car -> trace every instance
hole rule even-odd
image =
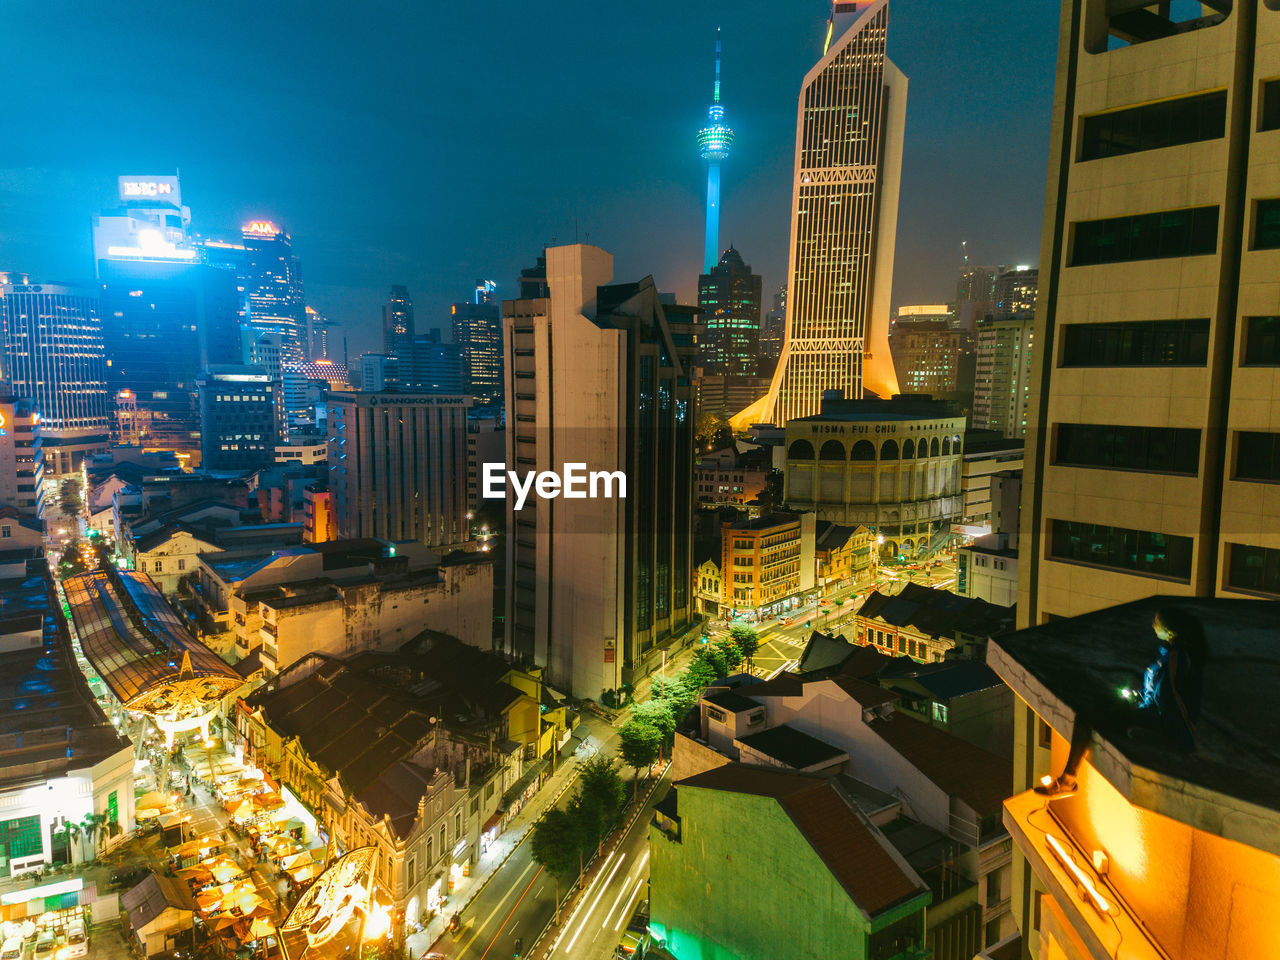
[[[48,931],[44,931],[39,934],[34,950],[33,956],[33,960],[55,960],[57,950],[56,946],[56,942],[52,933]]]
[[[68,923],[65,930],[67,944],[65,956],[71,960],[89,956],[89,942],[84,921],[76,918]]]
[[[0,948],[0,960],[21,960],[23,953],[23,942],[21,938],[15,936],[5,939]]]
[[[793,622],[793,618],[787,617],[782,617],[778,620],[779,624],[784,626],[789,625]]]

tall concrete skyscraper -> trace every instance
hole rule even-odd
[[[453,344],[460,350],[466,392],[473,396],[478,405],[501,403],[503,392],[503,349],[501,311],[500,304],[493,298],[492,281],[477,281],[474,303],[460,302],[452,305],[451,310]]]
[[[247,304],[246,323],[257,330],[281,334],[285,362],[302,362],[305,358],[304,339],[306,330],[305,303],[300,263],[293,252],[290,234],[270,221],[253,221],[242,228],[244,274],[241,279]]]
[[[740,253],[731,246],[724,252],[719,261],[709,272],[699,277],[698,296],[705,332],[699,340],[699,362],[706,374],[712,375],[753,377],[758,374],[762,279],[744,262]]]
[[[415,331],[413,304],[406,286],[400,285],[393,285],[387,300],[382,307],[383,351],[388,355],[398,355],[407,344],[412,341]]]
[[[625,475],[626,498],[619,497],[616,476],[596,486],[593,497],[531,498],[517,511],[513,495],[507,496],[506,643],[512,653],[547,667],[547,680],[582,697],[597,697],[658,667],[664,647],[691,627],[694,386],[691,382],[697,310],[668,302],[649,279],[612,285],[612,256],[588,244],[546,250],[547,297],[505,302],[507,465],[516,471],[564,471],[565,464],[582,463],[587,471]]]
[[[29,283],[24,276],[0,274],[0,336],[3,348],[3,377],[12,396],[30,399],[39,415],[46,475],[58,476],[77,470],[86,454],[101,452],[110,445],[103,333],[95,289],[63,284]]]
[[[698,141],[700,154],[707,163],[708,178],[707,183],[706,216],[704,259],[704,273],[709,273],[717,263],[720,255],[719,229],[721,179],[721,163],[728,155],[734,139],[734,132],[724,123],[725,113],[720,101],[721,39],[718,27],[715,49],[715,74],[712,103],[708,109],[708,123],[698,131]]]
[[[1280,391],[1276,277],[1280,264],[1280,184],[1273,172],[1280,147],[1280,118],[1274,108],[1280,73],[1280,15],[1264,0],[1194,5],[1203,15],[1184,20],[1179,5],[1154,5],[1140,10],[1098,0],[1063,0],[1028,423],[1021,544],[1029,560],[1020,567],[1019,622],[1034,625],[1157,594],[1280,597]]]
[[[908,80],[885,55],[889,10],[887,0],[835,0],[823,56],[804,78],[798,105],[793,192],[786,342],[768,394],[732,419],[735,425],[769,421],[777,424],[818,413],[823,391],[836,389],[849,399],[861,398],[866,390],[886,398],[898,390],[887,341]]]

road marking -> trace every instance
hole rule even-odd
[[[516,902],[512,907],[508,916],[503,922],[504,927],[507,920],[512,916],[518,908],[521,902],[527,894],[529,889],[537,877],[536,873],[534,878],[529,884]],[[486,957],[501,933],[501,927],[495,935],[486,948],[480,959],[482,960]],[[538,870],[538,874],[542,873],[542,869],[541,865]]]
[[[586,912],[574,935],[565,948],[566,952],[570,951],[584,928],[588,919],[606,890],[613,877],[621,866],[628,855],[624,853],[618,860]]]
[[[460,953],[464,953],[470,948],[501,909],[506,900],[519,888],[519,883],[535,864],[531,860],[529,865],[518,875],[508,890],[498,902],[493,909],[483,920],[476,924],[469,937],[464,944],[459,940]],[[530,885],[537,879],[536,873]]]
[[[799,659],[792,659],[788,660],[775,670],[764,678],[766,681],[773,679],[782,673],[799,664]]]
[[[630,886],[630,876],[633,871],[628,871],[628,876],[627,880],[623,885],[618,897],[606,916],[603,924],[602,929],[607,929],[614,910]],[[633,870],[639,874],[641,882],[643,881],[643,872],[648,860],[649,852],[647,849],[642,858]]]
[[[624,922],[631,916],[632,908],[645,881],[645,879],[642,875],[638,880],[635,888],[623,912],[619,917],[617,925],[614,928],[615,932],[621,929]]]
[[[590,884],[587,890],[569,918],[565,926],[565,930],[571,925],[585,904],[596,884],[603,878],[605,870],[617,852],[617,847],[609,855],[601,867],[600,871]]]

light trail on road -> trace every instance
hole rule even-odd
[[[628,855],[624,853],[618,860],[586,912],[574,935],[565,948],[566,952],[570,951],[586,925],[587,921],[607,889],[614,876]]]
[[[525,888],[520,897],[512,907],[511,910],[501,924],[481,956],[480,960],[484,960],[503,931],[506,926],[507,922],[514,914],[543,869],[540,865],[538,870]]]

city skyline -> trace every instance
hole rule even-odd
[[[171,173],[179,167],[196,232],[231,237],[253,219],[271,219],[289,231],[304,269],[310,305],[346,325],[352,357],[377,346],[378,307],[390,283],[404,282],[414,294],[423,327],[441,326],[473,276],[497,277],[499,298],[514,297],[517,271],[547,242],[585,240],[615,249],[621,270],[651,270],[661,288],[694,299],[703,237],[706,172],[692,134],[706,115],[707,36],[720,24],[732,55],[724,64],[738,135],[721,230],[722,244],[741,248],[772,290],[785,277],[794,99],[805,71],[820,51],[827,4],[816,1],[799,7],[654,11],[652,22],[626,18],[634,37],[620,52],[616,70],[588,39],[602,26],[598,13],[574,24],[572,10],[537,28],[538,37],[572,58],[575,72],[542,77],[527,91],[501,56],[515,41],[493,34],[492,83],[459,86],[445,58],[406,86],[417,97],[429,82],[441,87],[429,108],[402,102],[369,110],[372,88],[407,85],[388,65],[339,89],[313,75],[281,68],[268,85],[230,79],[272,61],[270,48],[229,29],[235,18],[200,25],[202,44],[195,64],[215,79],[208,94],[183,83],[174,89],[121,77],[77,108],[78,77],[32,85],[48,71],[38,29],[21,29],[37,8],[16,5],[14,37],[26,32],[35,43],[6,52],[5,67],[37,94],[31,108],[69,114],[97,144],[91,164],[16,142],[0,195],[8,229],[0,233],[0,264],[52,281],[92,277],[87,220],[111,198],[115,177],[125,172]],[[934,301],[952,285],[961,240],[969,240],[974,259],[1034,262],[1042,201],[1053,37],[1051,11],[985,19],[981,37],[961,12],[898,3],[890,54],[912,77],[894,303]],[[627,149],[610,165],[557,149],[539,149],[517,176],[493,186],[501,152],[466,147],[466,137],[488,138],[473,122],[515,91],[566,107],[546,113],[545,122],[559,137],[608,135]],[[370,158],[331,140],[335,122],[356,122],[360,140],[375,126],[386,137],[396,104],[410,121],[390,130],[407,162]],[[966,30],[989,54],[1003,48],[1029,51],[997,79],[985,75],[982,55],[939,63],[934,50]],[[117,27],[90,17],[59,38],[59,61],[92,60],[94,46]],[[270,108],[253,102],[266,89],[276,89],[288,105],[284,132],[274,138],[245,138]],[[166,125],[150,122],[176,100],[195,121],[177,149]],[[157,43],[177,43],[185,25],[180,12],[141,28]],[[320,16],[308,18],[307,49],[329,51],[339,34]],[[457,10],[428,27],[460,37],[480,26]],[[357,23],[341,39],[359,48],[382,39],[384,31]],[[421,18],[406,14],[398,44],[427,43]],[[581,70],[602,76],[602,88],[562,89]],[[945,136],[951,157],[973,157],[939,170],[933,151]],[[95,119],[109,91],[119,112],[108,128]],[[992,152],[988,144],[1003,134],[1008,147]],[[499,219],[510,227],[499,233],[483,225]],[[935,228],[942,221],[956,225],[954,236]]]

